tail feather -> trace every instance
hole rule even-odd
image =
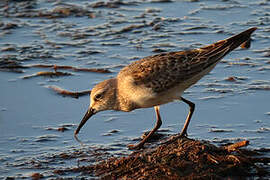
[[[200,55],[208,58],[208,66],[215,63],[220,60],[226,55],[241,45],[245,43],[250,41],[250,37],[253,32],[258,28],[254,27],[249,29],[231,37],[227,39],[219,41],[211,45],[200,48],[203,52]],[[247,47],[249,46],[244,46]]]
[[[231,51],[238,47],[242,44],[245,43],[245,42],[250,40],[250,37],[253,32],[258,28],[254,27],[252,28],[251,28],[245,31],[238,34],[227,39],[225,40],[227,41],[224,45],[228,44],[232,44],[230,48],[230,52]]]

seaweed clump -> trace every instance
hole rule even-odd
[[[147,148],[142,150],[136,151],[129,155],[124,157],[113,157],[103,161],[94,165],[77,167],[68,170],[68,171],[79,172],[93,176],[97,176],[103,179],[209,179],[255,177],[270,177],[269,168],[270,158],[258,156],[262,154],[256,150],[240,149],[239,148],[248,144],[248,141],[244,141],[231,145],[218,147],[207,142],[174,136],[168,141],[154,148]]]

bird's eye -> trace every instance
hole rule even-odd
[[[101,99],[102,98],[102,94],[97,94],[94,99],[96,100],[94,101],[97,101]]]

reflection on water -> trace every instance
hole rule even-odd
[[[74,3],[73,1],[9,1],[0,3],[0,90],[0,177],[28,177],[35,172],[41,172],[46,177],[54,177],[58,174],[53,172],[56,168],[77,166],[77,162],[92,163],[97,156],[92,155],[95,149],[105,149],[115,154],[127,153],[126,144],[132,143],[146,130],[151,129],[154,125],[155,114],[153,109],[142,109],[127,113],[107,111],[99,114],[92,118],[83,128],[79,136],[85,145],[83,147],[73,139],[73,132],[88,106],[89,97],[85,96],[77,99],[59,96],[45,87],[54,85],[75,91],[90,89],[101,80],[115,76],[118,71],[130,62],[155,53],[182,50],[199,47],[223,39],[255,25],[259,28],[252,37],[251,50],[236,50],[229,55],[208,75],[192,88],[187,91],[183,96],[196,103],[196,110],[189,129],[189,135],[194,138],[210,140],[216,143],[225,143],[246,139],[250,140],[253,148],[270,148],[269,103],[270,98],[269,63],[269,9],[269,2],[265,1],[254,2],[241,0],[231,1],[124,1],[82,1]],[[175,102],[161,107],[161,114],[164,120],[162,127],[170,131],[162,133],[176,133],[180,131],[189,108],[183,103]],[[112,72],[107,74],[100,73],[63,70],[57,70],[66,73],[72,73],[72,76],[42,77],[23,79],[23,77],[42,71],[55,71],[41,67],[17,68],[33,64],[64,65],[85,68],[107,69]],[[66,177],[83,176],[70,174]]]

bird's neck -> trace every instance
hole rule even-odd
[[[116,102],[115,105],[115,109],[113,110],[128,112],[133,110],[137,108],[136,104],[128,99],[128,96],[126,96],[124,90],[125,92],[125,88],[119,88],[120,83],[117,82],[117,79],[114,80],[116,80],[116,84],[115,84],[117,88],[115,90],[116,96],[115,96],[117,100],[114,102]]]

